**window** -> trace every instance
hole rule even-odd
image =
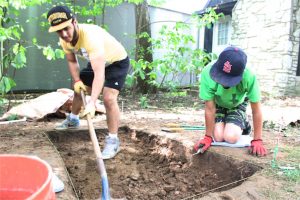
[[[225,48],[229,45],[231,44],[231,32],[232,28],[231,21],[231,17],[232,16],[228,15],[218,21],[213,27],[213,35],[212,52],[216,53],[217,55]]]
[[[216,44],[221,45],[226,45],[228,42],[228,35],[229,23],[228,21],[226,22],[219,23],[218,32],[218,43]]]

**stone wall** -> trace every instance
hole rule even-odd
[[[248,66],[255,71],[259,79],[262,91],[272,96],[296,95],[300,95],[299,87],[300,81],[299,77],[296,77],[296,69],[298,60],[299,38],[299,33],[300,29],[299,24],[299,0],[239,0],[234,7],[232,15],[232,28],[233,26],[232,44],[240,47],[245,50],[248,56]]]
[[[292,71],[293,73],[296,72],[298,64],[298,56],[300,52],[299,53],[300,37],[300,0],[294,0],[293,3],[292,29],[291,30],[292,33],[291,38],[292,44],[293,42],[292,57],[293,61],[292,62]],[[290,82],[294,82],[296,83],[295,86],[292,85],[286,89],[288,93],[296,92],[294,93],[300,95],[300,76],[291,76],[291,80],[288,81]]]

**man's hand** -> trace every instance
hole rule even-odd
[[[267,151],[263,145],[263,143],[262,139],[255,139],[257,140],[252,140],[251,142],[251,146],[249,148],[249,153],[254,155],[261,156],[265,156],[267,153]]]
[[[80,94],[81,89],[82,90],[86,92],[87,91],[86,87],[82,81],[80,80],[79,80],[75,82],[74,85],[74,91],[79,94]]]
[[[86,116],[87,114],[91,114],[90,115],[92,119],[95,115],[96,108],[94,103],[92,102],[88,102],[90,103],[86,103],[88,104],[86,105],[84,110],[82,116]]]
[[[211,144],[213,141],[212,137],[210,136],[205,135],[205,137],[204,138],[199,140],[194,146],[194,150],[197,152],[199,149],[200,148],[202,149],[201,152],[202,153],[208,149],[211,145]]]

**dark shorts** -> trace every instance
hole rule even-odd
[[[250,134],[251,130],[251,126],[247,118],[246,111],[246,109],[248,104],[248,100],[245,100],[243,103],[236,107],[231,109],[221,107],[217,105],[216,106],[216,114],[215,121],[216,123],[221,122],[228,123],[232,123],[240,127],[243,131],[242,135],[246,135]]]
[[[105,67],[105,78],[104,87],[107,87],[115,89],[120,91],[124,85],[126,77],[128,72],[129,66],[129,59],[128,57],[122,60],[118,61],[117,61]],[[80,73],[80,78],[83,82],[86,85],[91,87],[94,77],[94,73],[90,62],[88,62],[87,67],[81,70]]]

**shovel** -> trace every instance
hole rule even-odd
[[[189,125],[185,125],[174,123],[169,123],[162,125],[169,128],[181,128],[189,130],[189,129],[192,130],[205,130],[205,126],[199,126]]]
[[[205,126],[196,126],[188,125],[184,125],[173,123],[168,123],[163,125],[168,128],[162,128],[162,131],[167,132],[180,132],[187,131],[191,130],[189,131],[201,130],[205,130]]]
[[[90,137],[92,141],[94,152],[96,156],[98,171],[100,172],[102,183],[102,200],[110,200],[110,196],[109,185],[106,171],[104,163],[98,141],[94,127],[92,121],[90,114],[89,113],[86,115],[87,123],[88,121],[88,126]],[[84,107],[86,107],[87,104],[85,96],[84,91],[81,90],[81,95]]]

